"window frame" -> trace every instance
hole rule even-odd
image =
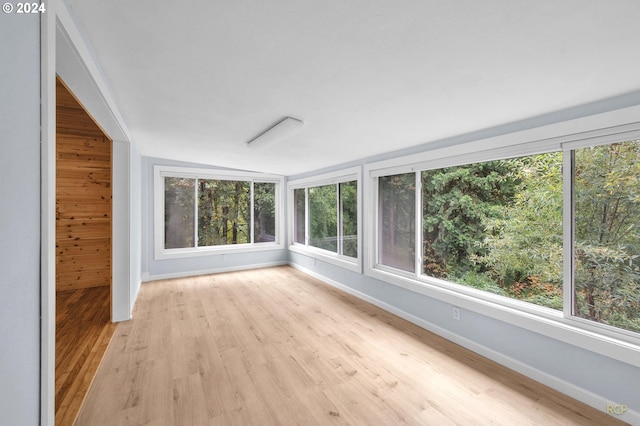
[[[288,225],[288,239],[287,244],[290,251],[298,253],[326,262],[330,263],[355,272],[362,273],[363,258],[362,243],[363,226],[362,199],[362,167],[354,167],[311,177],[292,180],[287,183],[288,205],[288,217],[292,218]],[[352,257],[316,247],[310,245],[310,231],[309,188],[330,185],[337,185],[337,207],[336,212],[338,219],[340,215],[340,201],[339,184],[356,181],[357,219],[357,258]],[[294,190],[304,189],[305,195],[305,243],[301,244],[295,241],[295,207]],[[337,239],[340,240],[340,225],[338,222],[338,232]]]
[[[153,224],[154,246],[154,260],[182,258],[220,254],[284,249],[284,228],[283,199],[284,177],[276,175],[237,171],[155,165],[153,186],[154,198]],[[253,183],[272,183],[276,184],[275,193],[275,223],[276,229],[275,242],[267,242],[217,245],[213,246],[197,246],[197,234],[193,247],[177,248],[168,249],[164,247],[165,235],[164,211],[165,205],[165,177],[173,177],[193,179],[203,179],[250,182],[250,216],[249,231],[250,239],[253,240],[254,228],[253,218],[254,214]],[[197,218],[197,184],[196,187],[196,201],[195,206]],[[197,233],[197,223],[195,233]]]
[[[640,334],[574,316],[571,311],[573,286],[572,277],[573,260],[568,237],[573,237],[572,196],[572,185],[567,175],[571,173],[570,162],[570,151],[582,147],[601,145],[635,139],[640,136],[640,122],[596,130],[569,134],[565,136],[530,140],[526,142],[509,143],[508,135],[431,151],[408,157],[403,157],[366,165],[364,171],[366,224],[366,238],[369,243],[364,260],[364,273],[369,276],[452,305],[520,326],[635,365],[640,367]],[[421,273],[422,240],[422,192],[421,171],[559,151],[563,153],[563,310],[559,311],[428,276]],[[416,263],[414,272],[407,272],[378,263],[378,190],[379,177],[411,172],[416,174]],[[517,140],[521,135],[510,135]]]

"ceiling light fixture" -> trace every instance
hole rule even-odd
[[[298,130],[304,125],[303,121],[290,117],[286,117],[275,123],[247,142],[247,146],[252,147],[265,146],[269,146],[278,142],[280,142],[290,136]]]

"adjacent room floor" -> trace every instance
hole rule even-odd
[[[55,422],[56,426],[73,425],[116,327],[110,320],[110,287],[95,287],[75,290],[58,291],[56,295],[56,354],[55,377]]]
[[[142,285],[132,321],[119,324],[79,416],[77,425],[290,425],[356,424],[469,425],[473,424],[532,425],[616,425],[618,420],[516,373],[376,307],[310,277],[290,267],[273,268],[153,282]]]

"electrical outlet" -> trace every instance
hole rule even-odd
[[[461,315],[461,311],[460,308],[456,307],[453,307],[453,319],[456,320],[460,320]]]

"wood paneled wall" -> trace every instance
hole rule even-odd
[[[56,169],[56,290],[67,290],[111,285],[111,274],[112,166],[112,142],[100,129],[58,78],[57,89],[56,126],[57,130],[56,151],[57,160]]]

